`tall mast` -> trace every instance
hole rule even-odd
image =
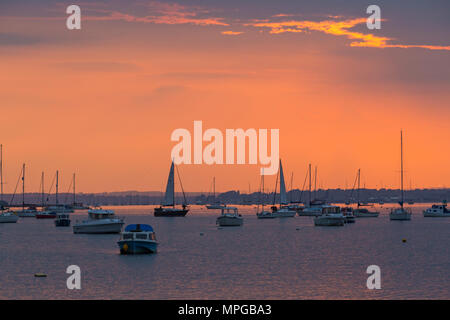
[[[42,172],[41,175],[41,183],[42,187],[41,194],[41,199],[42,207],[44,207],[44,172]],[[43,208],[42,210],[44,210]]]
[[[400,204],[403,209],[404,198],[403,181],[403,139],[402,130],[401,133],[401,202]]]
[[[75,172],[73,175],[73,204],[77,203],[76,202],[76,193],[75,189],[76,191],[75,180]]]
[[[3,201],[3,162],[2,149],[2,145],[0,145],[0,190],[1,188],[0,195],[0,201]]]
[[[23,164],[22,173],[22,208],[24,212],[25,202],[25,163]]]
[[[311,164],[309,164],[309,206],[311,206],[311,191],[312,193],[311,186],[312,179],[311,174]]]
[[[315,166],[315,171],[314,186],[314,197],[316,200],[317,194],[317,166]]]
[[[360,204],[360,169],[358,169],[358,184],[357,199],[357,205],[359,208]]]
[[[58,195],[59,179],[59,172],[57,169],[56,174],[56,205],[60,204],[59,203],[58,199]]]
[[[265,203],[264,196],[264,168],[262,168],[262,213],[264,210],[264,201]]]
[[[213,177],[213,198],[214,204],[216,202],[215,189],[215,177]]]

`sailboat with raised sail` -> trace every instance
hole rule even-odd
[[[3,153],[2,155],[3,148],[1,144],[0,147],[0,197],[0,211],[1,209],[0,216],[0,223],[15,223],[17,222],[19,218],[17,215],[10,211],[4,211],[4,204],[5,204],[3,200]]]
[[[165,196],[162,205],[159,207],[154,209],[154,217],[175,217],[184,216],[188,213],[189,209],[187,205],[185,194],[182,186],[181,179],[177,170],[178,177],[180,182],[180,186],[182,190],[183,196],[183,203],[181,208],[177,208],[175,205],[175,166],[173,161],[172,161],[169,173],[169,175],[166,187]]]
[[[360,185],[361,175],[361,171],[362,170],[358,169],[357,180],[358,180],[357,199],[357,208],[353,210],[353,213],[355,217],[362,218],[373,217],[377,217],[379,216],[379,212],[371,211],[365,208],[361,208],[364,206],[360,201]]]
[[[411,220],[411,210],[408,208],[404,208],[404,198],[403,177],[403,135],[401,130],[401,199],[399,203],[400,207],[401,208],[392,209],[390,213],[390,220]]]
[[[282,218],[287,217],[293,217],[298,213],[294,210],[289,209],[288,205],[286,189],[282,163],[280,158],[279,165],[279,169],[278,173],[280,180],[280,204],[279,208],[275,205],[276,185],[275,189],[274,198],[274,204],[272,207],[272,213],[278,215],[276,216]]]

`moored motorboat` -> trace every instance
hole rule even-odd
[[[340,207],[336,206],[326,205],[322,207],[322,214],[319,216],[314,218],[314,225],[317,226],[344,226],[345,220],[345,218],[342,213],[340,209]]]
[[[432,207],[428,208],[427,209],[423,211],[423,216],[426,217],[450,217],[450,210],[448,209],[447,208],[447,201],[442,201],[444,202],[440,205],[433,204]]]
[[[229,226],[241,226],[243,223],[243,217],[238,213],[238,209],[235,207],[227,207],[221,209],[221,214],[216,220],[216,224],[222,227]]]
[[[54,221],[56,227],[66,227],[70,226],[71,221],[68,213],[59,213],[56,215],[56,219]]]
[[[122,229],[124,222],[122,218],[117,218],[112,210],[104,210],[100,208],[89,210],[89,219],[79,222],[77,221],[73,228],[73,233],[97,234],[116,233],[120,233]]]
[[[126,226],[124,231],[121,233],[120,240],[117,242],[119,246],[121,254],[137,254],[156,253],[157,251],[158,242],[156,240],[155,232],[151,226],[146,224],[131,224]]]

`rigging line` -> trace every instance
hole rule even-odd
[[[14,192],[10,201],[10,204],[12,204],[17,190],[19,183],[23,173],[23,166],[20,173],[15,187]]]
[[[185,206],[187,203],[185,193],[183,187],[181,180],[181,179],[177,165],[175,168],[176,168],[177,174],[180,184],[181,189],[183,194],[184,202]]]
[[[52,181],[49,191],[47,195],[46,202],[47,204],[49,201],[49,197],[54,184],[56,179],[56,172],[55,174]]]
[[[67,193],[65,195],[64,199],[64,203],[67,203],[67,201],[66,201],[68,196],[70,193],[73,182],[73,180],[71,180],[70,185],[69,185]]]
[[[302,197],[305,187],[308,176],[308,171],[307,171],[304,182],[302,188],[302,190],[300,194],[300,198],[299,201],[302,202]]]
[[[350,196],[350,200],[352,199],[354,190],[355,189],[358,177],[358,173],[357,172],[355,179],[351,192]]]

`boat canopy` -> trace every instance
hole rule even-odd
[[[143,231],[154,232],[152,226],[145,224],[131,224],[126,226],[125,231],[128,232]]]

